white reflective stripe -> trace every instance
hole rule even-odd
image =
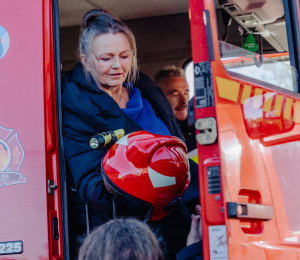
[[[127,142],[128,136],[131,134],[128,134],[124,136],[115,143],[117,144],[124,145],[128,145],[128,140]]]
[[[176,184],[176,179],[175,177],[171,177],[163,175],[157,172],[149,167],[148,168],[148,173],[153,186],[155,188],[170,186]]]
[[[285,241],[292,242],[298,242],[297,239],[297,237],[291,237],[289,238],[285,238]]]
[[[197,148],[187,153],[187,157],[190,158],[192,158],[198,155],[198,151]]]

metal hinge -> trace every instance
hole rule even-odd
[[[202,118],[197,120],[195,124],[195,129],[199,130],[201,132],[196,135],[196,140],[197,140],[199,144],[204,145],[212,144],[216,141],[217,137],[217,131],[216,122],[215,118],[211,117],[207,117],[209,118]]]
[[[48,193],[52,195],[54,195],[54,191],[57,187],[57,185],[55,185],[53,180],[48,180]]]

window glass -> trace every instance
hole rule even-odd
[[[288,53],[279,53],[271,55],[261,55],[245,50],[241,48],[225,42],[219,41],[221,60],[225,68],[229,71],[255,79],[292,91],[296,91],[298,83],[297,81],[298,77],[298,73],[296,69],[290,65],[289,57]],[[194,85],[193,62],[190,62],[186,67],[185,72],[190,91],[190,99],[194,94]]]
[[[190,100],[193,96],[194,98],[194,78],[193,67],[193,63],[192,61],[186,66],[185,70],[185,74],[186,78],[189,88],[189,98]]]
[[[244,49],[225,42],[219,41],[220,53],[222,63],[224,67],[228,70],[236,73],[242,75],[262,81],[270,84],[293,91],[297,91],[297,81],[298,75],[297,71],[294,67],[290,66],[289,57],[288,53],[279,53],[271,55],[261,55],[248,51]]]

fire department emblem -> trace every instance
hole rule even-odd
[[[4,185],[12,185],[17,184],[26,183],[27,178],[23,176],[19,171],[24,159],[25,153],[23,148],[20,142],[18,137],[18,133],[12,133],[15,131],[12,129],[8,129],[0,126],[0,188]]]

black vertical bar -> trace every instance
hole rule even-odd
[[[56,91],[57,125],[59,158],[60,183],[61,193],[61,210],[62,220],[63,254],[64,254],[63,259],[66,260],[70,260],[69,245],[68,220],[67,192],[66,173],[65,161],[63,144],[62,129],[62,121],[61,98],[61,92],[62,94],[61,85],[61,71],[60,52],[59,29],[59,11],[58,4],[57,0],[53,0],[53,29],[54,51],[55,79]]]
[[[210,20],[210,15],[208,10],[204,10],[205,15],[206,19],[206,25],[205,23],[206,28],[206,32],[208,47],[209,55],[209,59],[210,61],[215,60],[214,55],[213,42],[212,38],[212,34]]]
[[[300,59],[300,52],[299,48],[300,40],[299,23],[299,19],[297,11],[297,7],[298,1],[296,0],[283,0],[284,11],[285,15],[286,27],[288,43],[289,52],[290,60],[290,65],[294,67],[295,67],[299,75],[300,62],[299,57]],[[297,83],[298,90],[297,88],[295,92],[300,92],[299,81],[297,76],[298,85]]]
[[[85,208],[86,220],[86,235],[87,237],[90,233],[89,220],[89,208],[87,204],[85,204]]]

